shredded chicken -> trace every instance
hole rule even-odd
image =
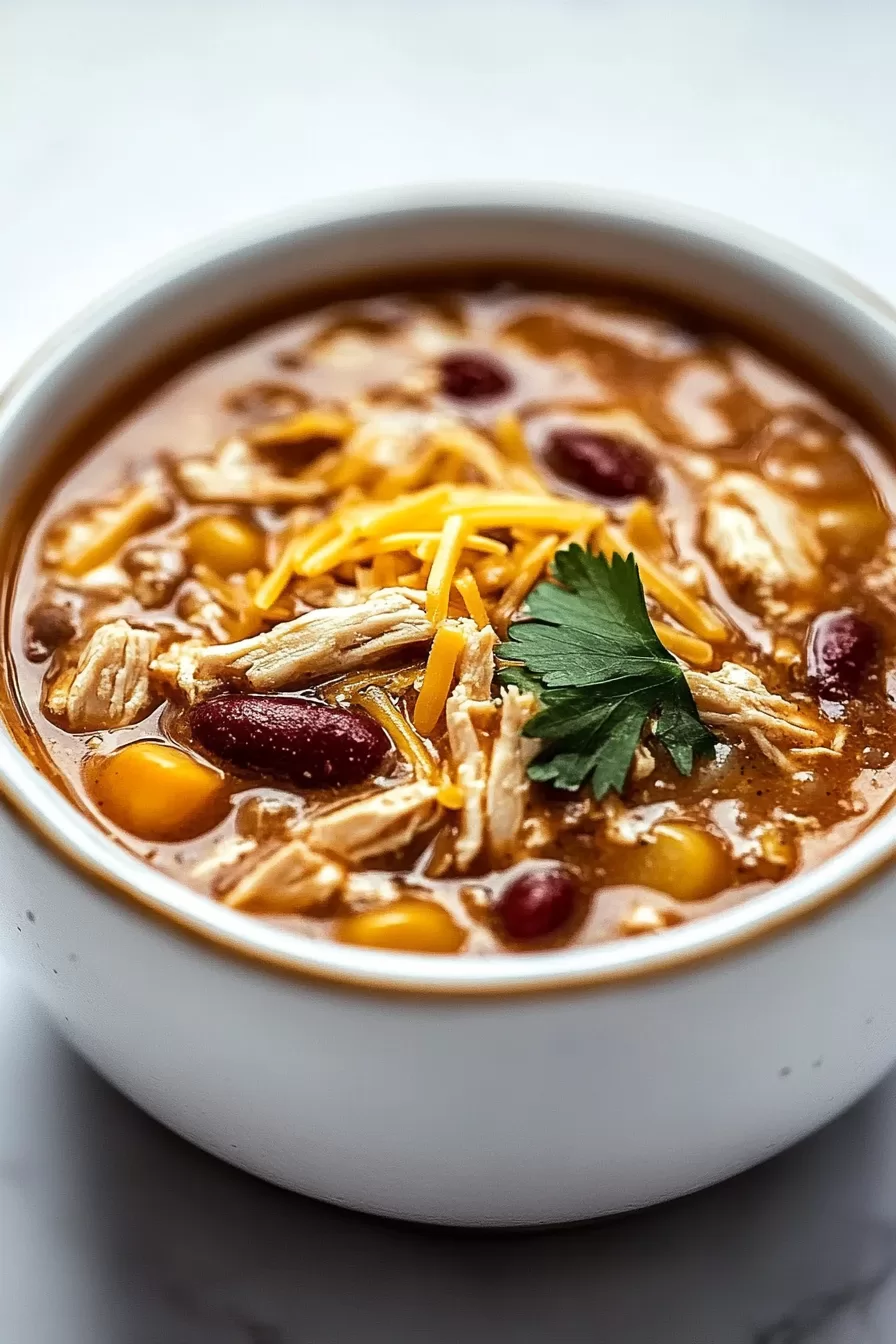
[[[367,798],[347,804],[313,819],[307,833],[308,843],[313,849],[323,851],[347,862],[357,864],[370,859],[400,851],[436,822],[440,814],[436,787],[424,781],[417,781],[377,793]]]
[[[537,708],[535,697],[529,693],[521,693],[515,686],[502,691],[502,704],[500,730],[494,744],[489,769],[486,796],[486,812],[490,851],[495,863],[505,863],[512,858],[521,834],[529,793],[528,765],[542,744],[536,739],[521,736],[522,730]]]
[[[270,622],[291,613],[273,609],[263,612],[255,604],[246,575],[234,574],[225,580],[203,565],[195,565],[193,578],[184,585],[177,604],[178,615],[210,636],[213,642],[226,643],[256,635]]]
[[[192,703],[228,685],[245,685],[255,691],[269,691],[298,686],[326,675],[370,666],[399,649],[432,639],[433,628],[424,612],[425,595],[415,590],[388,588],[375,593],[367,600],[350,607],[336,607],[313,610],[292,621],[284,622],[268,631],[233,644],[180,646],[173,678],[170,652],[155,668],[161,675],[174,682]]]
[[[484,809],[487,780],[487,759],[473,721],[472,710],[476,703],[467,696],[461,684],[457,686],[447,700],[445,714],[450,749],[455,769],[455,779],[463,794],[463,804],[459,815],[458,834],[455,846],[455,865],[460,872],[465,872],[481,850],[485,837]]]
[[[239,503],[259,505],[270,505],[303,502],[323,497],[327,492],[327,486],[321,481],[279,475],[257,457],[248,443],[239,437],[224,440],[211,457],[188,458],[176,463],[174,469],[179,485],[190,500],[201,503]]]
[[[47,710],[51,715],[65,722],[72,732],[93,732],[126,726],[140,720],[156,703],[150,680],[150,665],[158,647],[160,637],[154,632],[133,628],[123,619],[99,626],[82,651],[76,667],[63,673],[47,695]]]
[[[704,540],[719,569],[752,589],[760,599],[785,588],[812,589],[819,581],[824,551],[815,522],[797,504],[749,473],[727,472],[707,488],[704,521]]]
[[[466,641],[459,663],[458,678],[470,698],[476,700],[488,700],[491,695],[491,688],[495,670],[494,651],[498,641],[496,633],[490,625],[478,630],[472,622],[463,619],[457,623],[463,627],[466,635]]]
[[[463,792],[463,804],[460,810],[454,864],[461,873],[468,869],[482,849],[486,836],[485,808],[488,779],[488,759],[478,732],[494,715],[494,705],[491,699],[491,684],[494,672],[494,648],[498,639],[490,626],[480,631],[471,622],[463,621],[468,639],[460,660],[458,683],[446,701],[445,713],[450,752],[454,766],[455,781]]]
[[[790,701],[769,691],[756,673],[736,663],[725,662],[718,671],[708,673],[686,669],[687,680],[703,720],[712,727],[719,727],[748,734],[762,751],[780,765],[786,761],[780,749],[818,748],[829,745],[830,732],[820,721],[804,713]]]
[[[79,577],[109,562],[129,540],[169,515],[171,510],[170,497],[160,478],[152,474],[143,482],[124,491],[115,499],[77,510],[50,534],[44,552],[45,563],[58,567],[69,576]]]
[[[298,836],[277,847],[274,851],[253,864],[251,868],[223,897],[224,904],[232,907],[260,909],[285,913],[299,913],[324,904],[341,888],[345,875],[343,866],[315,852],[303,837]]]

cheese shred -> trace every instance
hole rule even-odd
[[[428,735],[433,731],[443,711],[451,686],[458,658],[465,645],[465,636],[462,630],[454,626],[445,624],[440,626],[435,635],[414,712],[414,725],[421,734]]]
[[[462,515],[454,515],[446,520],[427,582],[426,614],[430,621],[437,626],[446,619],[452,583],[468,531],[468,526]]]

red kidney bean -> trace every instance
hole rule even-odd
[[[569,427],[555,430],[549,435],[545,448],[545,458],[551,469],[560,477],[597,495],[616,498],[651,495],[656,492],[657,478],[655,464],[647,452],[630,442],[584,428]]]
[[[461,401],[477,401],[493,399],[506,394],[512,387],[512,378],[503,365],[489,355],[476,352],[456,352],[443,356],[440,365],[442,391],[448,396]]]
[[[806,656],[807,681],[821,699],[843,702],[858,694],[861,684],[875,662],[879,645],[878,635],[874,628],[853,610],[847,608],[818,615],[809,631]]]
[[[570,874],[562,867],[529,872],[510,882],[503,890],[496,906],[496,912],[506,934],[513,939],[524,940],[543,938],[557,931],[570,917],[574,909],[576,898],[576,886]]]
[[[380,765],[390,745],[387,734],[362,711],[333,707],[306,699],[271,696],[234,696],[209,700],[192,708],[188,719],[196,740],[213,755],[239,768],[284,777],[303,787],[345,786],[361,782]]]

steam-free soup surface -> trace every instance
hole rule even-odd
[[[481,290],[399,294],[335,303],[263,331],[189,367],[134,409],[55,484],[28,536],[15,588],[10,643],[13,675],[35,758],[103,829],[147,861],[212,899],[317,936],[409,950],[477,954],[648,935],[748,898],[844,845],[887,804],[895,782],[889,671],[896,632],[896,571],[889,547],[896,483],[887,453],[835,404],[735,336],[638,301],[501,286]],[[547,648],[556,658],[552,681],[538,660]]]

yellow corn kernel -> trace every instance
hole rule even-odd
[[[435,954],[452,954],[459,951],[466,939],[465,933],[442,906],[430,901],[409,897],[399,899],[385,906],[351,915],[340,920],[336,930],[338,941],[355,945],[388,950]]]
[[[455,627],[443,625],[437,630],[431,649],[422,685],[414,710],[414,727],[423,735],[431,734],[443,710],[453,678],[457,660],[465,644],[464,632]]]
[[[220,819],[221,805],[225,797],[224,776],[216,769],[195,759],[181,749],[160,742],[144,740],[131,743],[110,755],[91,758],[85,770],[89,792],[98,809],[110,822],[140,839],[151,841],[172,841],[192,838],[206,831]]]
[[[245,572],[265,563],[265,537],[258,528],[238,518],[227,515],[211,515],[197,519],[186,533],[190,560],[195,564],[203,564],[222,577]]]
[[[713,834],[692,824],[681,822],[659,823],[646,838],[646,842],[633,850],[625,869],[625,882],[652,888],[683,902],[707,900],[729,885],[733,875],[731,858],[722,840]]]
[[[437,795],[437,801],[443,807],[449,810],[459,810],[464,806],[465,798],[464,790],[458,785],[452,782],[446,777],[439,789]]]
[[[455,586],[462,599],[468,613],[481,630],[491,623],[473,573],[469,570],[463,570],[455,580]]]
[[[271,446],[297,444],[313,438],[335,439],[341,442],[353,432],[354,424],[349,417],[339,412],[323,410],[306,410],[291,416],[257,425],[245,434],[249,442],[256,446]]]
[[[438,764],[423,740],[382,688],[376,685],[368,685],[353,694],[351,698],[360,705],[382,726],[398,749],[412,767],[417,777],[434,783],[438,781]]]
[[[715,656],[714,649],[709,642],[683,632],[663,622],[654,621],[654,628],[660,640],[666,649],[694,667],[708,667],[713,663]]]

